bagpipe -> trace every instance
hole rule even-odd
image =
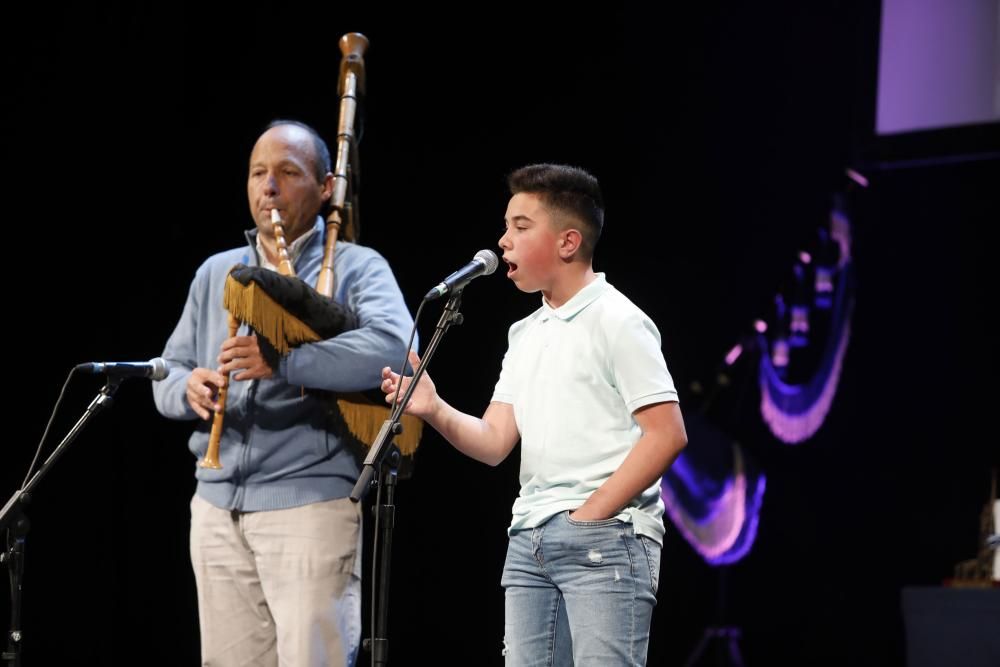
[[[368,47],[368,39],[359,33],[347,33],[338,41],[342,56],[338,81],[339,115],[333,189],[327,217],[323,258],[315,289],[298,278],[290,261],[282,220],[278,211],[272,209],[271,216],[278,256],[278,271],[238,264],[231,269],[225,284],[223,302],[229,314],[229,338],[235,336],[240,324],[247,324],[263,341],[262,348],[282,357],[297,346],[330,338],[356,327],[354,315],[333,299],[336,283],[334,259],[338,238],[342,236],[345,241],[357,241],[359,236],[357,175],[358,171],[357,139],[355,133],[356,120],[359,116],[359,98],[364,92],[364,55]],[[336,394],[336,406],[350,435],[365,446],[370,446],[390,412],[390,407],[381,400],[381,392],[374,386],[371,392]],[[228,374],[218,392],[218,409],[214,415],[206,454],[199,466],[221,469],[218,456],[223,427],[229,380]],[[395,440],[402,456],[411,456],[419,444],[423,421],[405,414],[402,419],[403,431]],[[396,360],[386,360],[387,365]]]

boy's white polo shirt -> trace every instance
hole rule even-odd
[[[510,531],[535,527],[559,512],[576,509],[620,466],[642,433],[631,413],[642,407],[661,402],[676,402],[678,397],[660,349],[660,334],[651,320],[600,274],[562,306],[554,310],[543,300],[542,308],[510,327],[508,348],[492,400],[511,404],[521,438],[520,494],[514,503]],[[659,479],[616,518],[633,523],[636,532],[661,542],[664,532]]]

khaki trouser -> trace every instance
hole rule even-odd
[[[191,555],[197,585],[203,666],[209,667],[317,667],[354,665],[360,637],[360,553],[362,540],[360,506],[345,498],[281,510],[244,513],[219,509],[196,495],[192,500]]]

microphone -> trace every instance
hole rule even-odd
[[[499,261],[494,252],[485,249],[477,252],[473,260],[459,270],[454,272],[425,295],[424,301],[434,300],[448,293],[453,293],[464,288],[467,283],[479,276],[492,274],[497,268]]]
[[[155,381],[163,380],[169,374],[165,359],[158,357],[146,362],[97,362],[80,364],[75,367],[77,371],[94,374],[104,374],[114,377],[147,377]]]

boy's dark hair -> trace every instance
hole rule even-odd
[[[596,178],[586,171],[577,167],[553,164],[535,164],[523,167],[511,173],[507,180],[511,194],[525,193],[537,195],[547,206],[572,216],[582,223],[582,250],[586,260],[592,257],[603,227],[604,208],[600,187]]]
[[[315,129],[305,123],[296,120],[284,119],[277,119],[272,121],[266,126],[265,131],[279,126],[290,125],[298,127],[308,132],[311,136],[313,141],[315,157],[314,169],[318,182],[322,183],[327,173],[331,172],[332,168],[331,155],[326,143]]]

